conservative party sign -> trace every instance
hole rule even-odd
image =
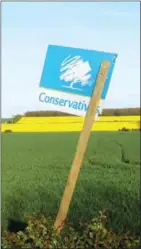
[[[88,109],[89,102],[96,84],[96,81],[101,64],[105,60],[110,62],[110,68],[108,74],[101,97],[100,104],[97,109],[97,113],[101,112],[101,107],[102,102],[106,97],[114,67],[117,54],[97,51],[66,47],[61,46],[49,45],[48,48],[45,60],[42,74],[40,83],[39,96],[39,101],[44,105],[54,107],[55,110],[76,115],[81,116],[85,116]]]

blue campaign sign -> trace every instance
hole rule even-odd
[[[40,84],[40,89],[39,100],[41,104],[45,104],[49,107],[59,111],[76,115],[81,116],[85,116],[87,112],[90,98],[95,87],[96,81],[102,61],[106,60],[110,62],[110,67],[106,81],[104,87],[99,105],[97,108],[97,116],[102,110],[101,105],[106,96],[109,87],[110,81],[114,67],[117,54],[111,53],[101,52],[90,50],[59,46],[49,45],[45,60],[42,74]]]
[[[45,60],[44,66],[40,83],[40,87],[70,93],[77,95],[86,96],[90,97],[91,96],[96,83],[96,79],[100,68],[100,66],[103,60],[106,60],[110,62],[110,69],[108,75],[102,94],[101,99],[105,99],[107,93],[115,62],[117,55],[113,53],[101,52],[92,50],[88,50],[76,48],[66,47],[61,46],[49,45]]]

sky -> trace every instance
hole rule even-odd
[[[103,51],[117,53],[118,55],[107,96],[104,104],[104,108],[115,108],[140,107],[140,2],[110,2],[106,3],[102,2],[73,2],[68,3],[62,2],[58,3],[54,2],[36,2],[6,3],[2,2],[2,37],[1,41],[2,47],[2,83],[1,87],[2,103],[2,117],[7,118],[17,114],[22,114],[28,111],[32,111],[41,110],[37,95],[48,44],[51,44]]]

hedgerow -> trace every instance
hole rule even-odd
[[[70,224],[66,223],[63,229],[60,233],[54,228],[53,220],[49,218],[45,218],[45,216],[37,214],[34,214],[27,219],[27,226],[25,231],[20,231],[16,233],[9,232],[5,232],[2,238],[2,249],[8,248],[15,249],[20,248],[18,249],[25,248],[39,248],[37,249],[44,248],[46,249],[51,248],[76,248],[81,249],[79,248],[108,249],[133,249],[139,247],[139,237],[129,234],[131,233],[118,234],[114,232],[110,229],[108,230],[106,226],[107,222],[107,216],[105,215],[105,211],[100,212],[99,216],[95,218],[89,223],[79,223],[80,230],[74,229]]]

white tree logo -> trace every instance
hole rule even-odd
[[[75,84],[79,84],[82,87],[86,85],[91,85],[92,81],[91,80],[91,75],[90,73],[92,70],[88,62],[89,61],[83,61],[80,56],[76,56],[72,57],[69,55],[68,57],[64,59],[61,65],[60,74],[60,80],[64,80],[66,82],[70,82],[70,84],[68,85],[63,85],[63,87],[79,90],[83,90],[82,89],[74,87]]]

